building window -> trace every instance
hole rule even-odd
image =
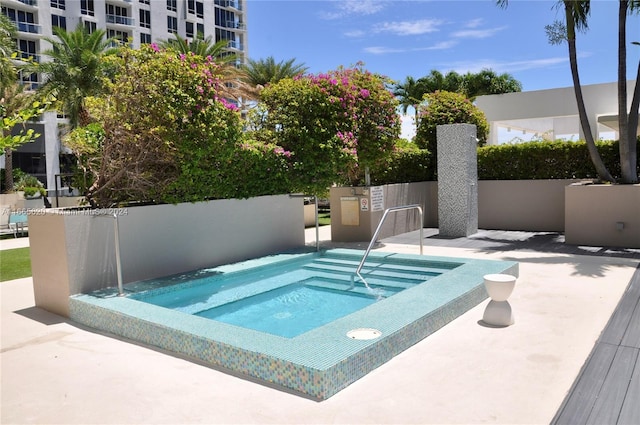
[[[63,10],[67,9],[66,8],[65,0],[50,0],[50,6],[51,8],[55,8]]]
[[[90,34],[96,31],[97,27],[97,26],[96,22],[86,21],[84,21],[84,26],[87,32]]]
[[[94,0],[81,0],[81,14],[90,16],[94,16],[95,15],[95,11]]]
[[[7,8],[3,7],[2,10],[3,14],[16,24],[18,31],[27,32],[38,33],[39,26],[35,25],[35,17],[33,13],[20,10],[16,10],[11,8]]]
[[[167,16],[167,22],[168,32],[176,34],[178,32],[178,28],[177,17]]]
[[[177,0],[167,0],[167,10],[172,11],[177,11]]]
[[[66,17],[52,14],[51,16],[52,20],[52,27],[58,27],[66,31],[67,27],[66,26]]]
[[[188,21],[184,24],[186,24],[186,37],[189,38],[194,38],[194,25],[192,22],[188,22]]]
[[[197,32],[196,34],[197,38],[202,39],[204,40],[205,36],[205,31],[204,24],[198,23],[197,26]]]
[[[151,21],[150,12],[151,11],[147,10],[140,9],[139,14],[140,12],[140,27],[146,28],[150,28],[151,26]]]
[[[193,14],[197,13],[196,12],[195,0],[187,0],[187,5],[188,13]]]
[[[109,29],[108,29],[107,33],[107,37],[110,38],[115,39],[119,41],[123,44],[124,44],[128,43],[128,39],[130,35],[128,32],[124,31]]]
[[[198,18],[204,18],[204,7],[203,2],[199,1],[196,1],[196,14]]]
[[[150,0],[139,0],[139,3],[145,4],[149,5],[150,4]]]
[[[36,43],[35,41],[19,39],[17,43],[20,51],[21,58],[27,59],[32,58],[37,61],[38,60],[36,49]]]
[[[26,90],[36,90],[38,87],[38,75],[35,73],[28,73],[24,71],[19,71],[20,77],[20,83],[25,86]]]
[[[152,40],[151,35],[149,34],[144,33],[140,33],[140,44],[151,44]]]

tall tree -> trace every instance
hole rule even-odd
[[[477,96],[484,95],[518,92],[522,91],[522,84],[509,74],[505,73],[499,75],[490,69],[483,69],[478,74],[468,73],[463,77],[463,85],[462,90],[468,99],[473,101]]]
[[[618,109],[619,139],[619,149],[620,153],[622,181],[625,183],[638,183],[637,164],[637,139],[638,117],[640,102],[640,61],[639,61],[634,93],[632,99],[631,108],[627,116],[627,80],[626,69],[627,65],[626,44],[626,22],[628,13],[633,13],[640,10],[640,1],[636,0],[620,0],[619,5],[618,21],[619,25],[618,38]]]
[[[0,98],[4,97],[5,88],[12,84],[16,79],[16,71],[11,58],[16,50],[16,43],[14,39],[16,30],[15,25],[6,15],[0,13]]]
[[[425,83],[422,79],[416,80],[412,76],[407,76],[404,82],[396,84],[393,89],[393,93],[398,100],[402,111],[405,115],[409,107],[413,107],[417,118],[418,105],[422,102],[424,94],[427,93],[427,88]]]
[[[102,59],[114,43],[114,39],[106,39],[104,30],[99,29],[89,34],[83,25],[79,24],[74,31],[68,32],[58,27],[54,27],[53,32],[57,38],[45,38],[48,42],[52,44],[52,48],[43,53],[52,60],[35,64],[29,70],[43,74],[45,82],[38,90],[45,96],[52,95],[57,98],[62,111],[68,116],[71,129],[89,124],[89,115],[85,105],[85,98],[102,93],[105,63]]]
[[[209,57],[213,58],[216,63],[221,64],[235,64],[238,58],[237,55],[228,49],[228,40],[221,40],[215,43],[211,36],[202,39],[201,34],[191,41],[174,33],[175,38],[158,42],[158,46],[163,48],[176,51],[177,53],[186,54],[192,53],[204,58]]]
[[[249,59],[246,65],[242,66],[243,74],[243,80],[255,87],[261,86],[263,87],[270,83],[275,83],[285,78],[292,78],[305,73],[309,69],[302,63],[297,63],[295,58],[284,61],[276,62],[273,55],[265,59],[255,60]]]
[[[588,18],[591,10],[589,0],[564,0],[558,2],[556,6],[564,8],[564,22],[557,22],[546,27],[550,42],[556,44],[567,41],[569,53],[569,59],[580,123],[592,162],[601,180],[614,182],[615,180],[604,164],[595,145],[594,137],[589,124],[581,88],[577,63],[576,32],[588,30]],[[627,14],[637,12],[640,8],[640,0],[619,0],[618,30],[619,37],[618,54],[618,114],[620,129],[620,163],[622,171],[622,183],[634,183],[638,181],[637,174],[637,133],[638,107],[640,103],[640,85],[636,82],[632,103],[628,116],[626,109],[627,100],[626,85],[626,24]],[[497,0],[497,4],[504,7],[508,4],[508,0]],[[640,63],[639,65],[638,77],[640,77]]]

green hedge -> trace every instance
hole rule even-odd
[[[511,145],[486,146],[478,149],[478,175],[480,180],[511,180],[534,179],[582,179],[599,178],[591,161],[585,141],[575,142],[551,141],[553,142],[534,142]],[[602,141],[596,143],[599,152],[603,160],[613,177],[617,179],[621,177],[618,141]]]
[[[371,181],[373,185],[381,185],[386,184],[415,182],[432,180],[433,173],[432,168],[432,156],[428,150],[424,149],[407,151],[403,150],[394,153],[388,161],[378,167],[374,167],[371,171]]]
[[[480,180],[516,180],[539,179],[594,179],[598,177],[590,158],[585,142],[545,141],[547,142],[533,142],[509,145],[493,145],[478,148],[478,176]],[[425,150],[402,150],[394,154],[388,162],[372,170],[372,184],[378,185],[433,180],[435,163],[429,151]],[[608,169],[615,178],[621,178],[618,141],[602,141],[596,143],[599,151]],[[640,175],[640,159],[638,159],[638,171]],[[638,143],[638,151],[640,154],[640,137]]]

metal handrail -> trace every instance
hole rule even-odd
[[[377,237],[388,214],[388,213],[412,209],[418,209],[420,220],[420,255],[423,255],[423,214],[422,207],[416,203],[411,205],[386,208],[368,247],[367,248],[355,272],[351,277],[351,287],[353,287],[355,283],[355,276],[358,276],[368,290],[372,290],[360,272],[370,252],[377,239]]]

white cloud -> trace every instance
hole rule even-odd
[[[407,49],[403,49],[391,48],[379,46],[370,46],[372,47],[368,47],[364,48],[364,52],[379,55],[393,53],[403,53],[407,51]]]
[[[545,68],[552,66],[565,64],[569,61],[567,57],[552,57],[554,58],[535,59],[531,60],[507,62],[503,61],[483,60],[477,60],[466,62],[460,62],[447,65],[458,73],[465,73],[467,72],[476,73],[484,69],[491,69],[498,73],[510,73],[534,69]]]
[[[472,38],[479,39],[491,37],[500,31],[501,31],[507,28],[505,26],[501,27],[489,29],[482,30],[472,29],[457,31],[451,35],[458,38]]]
[[[365,31],[361,30],[353,30],[351,31],[345,32],[344,35],[348,37],[355,37],[353,38],[361,37],[365,36],[367,34]]]
[[[372,15],[381,11],[386,7],[387,0],[343,0],[339,2],[330,2],[337,5],[335,11],[323,13],[322,17],[326,19],[338,19],[353,15]]]
[[[378,25],[374,30],[378,32],[389,32],[394,34],[403,36],[410,35],[417,35],[439,31],[439,26],[443,24],[443,20],[431,19],[420,19],[422,20],[393,22],[386,22]]]
[[[423,51],[436,50],[445,50],[451,48],[459,42],[451,40],[453,41],[448,41],[437,43],[431,46],[421,47],[389,48],[391,47],[374,46],[365,48],[364,51],[367,53],[378,55],[389,54],[402,53]]]
[[[480,26],[484,21],[482,18],[477,18],[467,22],[464,26],[467,28],[476,28]]]

